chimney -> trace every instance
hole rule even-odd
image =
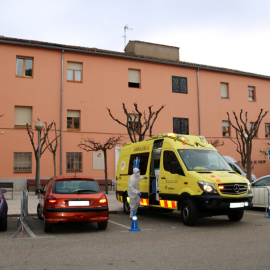
[[[164,59],[172,61],[180,61],[179,56],[179,48],[177,47],[170,46],[157,44],[138,41],[129,41],[125,48],[125,53],[137,56],[141,56],[153,58]]]

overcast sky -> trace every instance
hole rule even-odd
[[[8,37],[27,39],[71,45],[76,45],[123,52],[124,48],[124,29],[125,25],[133,29],[126,31],[126,40],[136,40],[180,47],[180,60],[194,63],[228,68],[270,76],[270,0],[264,0],[139,0],[13,0],[0,0],[0,35]]]

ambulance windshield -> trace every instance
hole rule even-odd
[[[232,170],[228,164],[217,151],[207,150],[183,149],[179,149],[178,151],[186,167],[189,171],[230,171]]]

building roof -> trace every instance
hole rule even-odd
[[[95,48],[84,47],[71,45],[66,45],[62,44],[45,42],[41,41],[20,39],[8,37],[0,36],[0,43],[24,46],[44,48],[58,50],[72,51],[77,52],[91,54],[101,55],[114,57],[127,58],[137,60],[153,62],[161,63],[165,64],[174,65],[190,68],[205,70],[227,73],[246,76],[270,80],[270,76],[263,75],[252,73],[231,69],[220,67],[211,66],[193,63],[181,61],[175,61],[159,58],[149,57],[137,55],[133,55],[122,52],[112,51]]]

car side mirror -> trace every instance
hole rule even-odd
[[[182,168],[178,162],[171,162],[170,171],[171,174],[177,174],[185,176],[184,172]]]

